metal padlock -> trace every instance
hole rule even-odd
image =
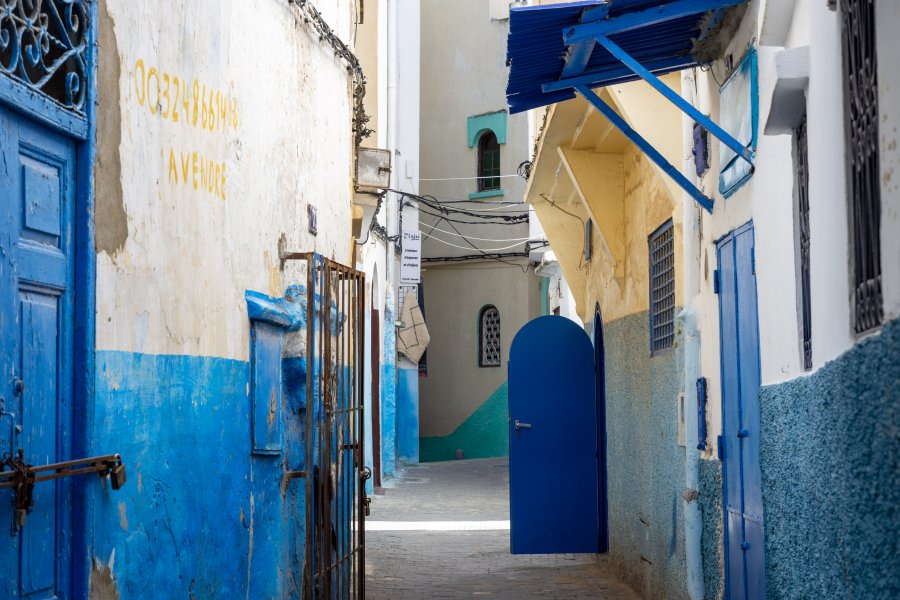
[[[367,496],[364,500],[364,505],[365,515],[366,517],[370,516],[370,510],[371,498]]]
[[[124,464],[118,464],[117,466],[113,467],[110,473],[110,479],[112,490],[118,490],[122,488],[126,482],[126,470]]]
[[[17,528],[23,527],[26,521],[27,517],[27,511],[24,509],[15,509],[15,524]]]

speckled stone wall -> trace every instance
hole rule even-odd
[[[900,385],[900,319],[884,325],[880,333],[865,340],[812,375],[761,389],[761,465],[765,518],[767,585],[769,598],[900,598]]]
[[[641,312],[604,324],[607,408],[610,557],[620,575],[633,587],[649,598],[676,600],[686,597],[683,515],[684,449],[677,444],[676,402],[682,383],[683,351],[677,347],[651,358],[649,350],[648,313]]]
[[[722,488],[722,473],[721,462],[717,460],[701,460],[699,464],[699,479],[700,503],[702,519],[702,563],[704,579],[704,597],[709,600],[717,600],[723,597],[724,557],[722,546],[723,540]]]

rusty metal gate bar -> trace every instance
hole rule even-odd
[[[305,259],[307,263],[307,302],[309,318],[307,328],[307,393],[306,462],[308,476],[306,490],[306,566],[304,576],[304,597],[310,599],[339,599],[364,598],[364,523],[366,498],[365,487],[368,471],[363,465],[364,431],[363,422],[363,382],[365,281],[363,273],[313,253],[291,257]]]

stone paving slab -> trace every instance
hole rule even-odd
[[[510,555],[508,528],[470,531],[369,531],[366,536],[366,598],[394,600],[444,598],[566,599],[587,598],[630,600],[640,597],[610,574],[606,558],[600,555]],[[505,521],[509,519],[508,486],[508,461],[502,458],[426,464],[408,468],[385,494],[373,498],[370,519],[390,528],[390,522],[431,521]]]

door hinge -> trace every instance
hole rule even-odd
[[[756,265],[755,251],[755,246],[751,248],[751,271],[754,276],[756,274],[756,270],[755,263]]]
[[[713,289],[715,294],[719,294],[721,285],[720,282],[720,270],[716,268],[713,272]]]
[[[724,459],[724,440],[722,435],[717,435],[717,449],[718,459],[723,462]]]

